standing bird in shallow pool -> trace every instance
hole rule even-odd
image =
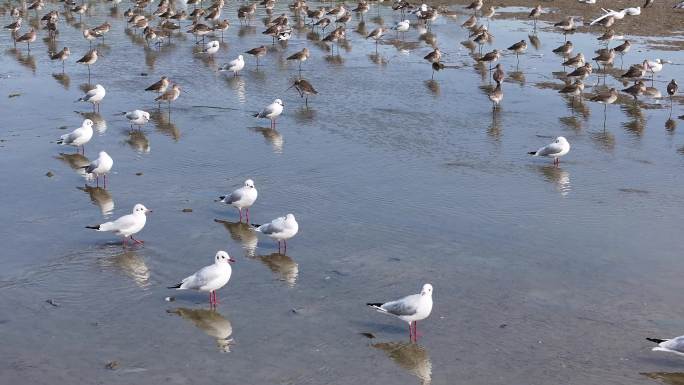
[[[220,71],[229,71],[233,72],[233,76],[238,76],[240,71],[244,68],[245,64],[243,55],[238,55],[238,57],[230,62],[223,65],[219,70]]]
[[[82,147],[83,152],[84,154],[84,145],[90,141],[93,135],[93,121],[89,119],[85,119],[80,127],[76,129],[69,134],[61,135],[59,140],[56,142],[61,145],[69,145],[77,147],[78,152],[78,147]]]
[[[672,79],[670,83],[667,86],[667,92],[670,98],[671,104],[671,111],[672,109],[672,100],[673,96],[677,93],[678,89],[678,85],[675,79]]]
[[[238,209],[239,213],[240,223],[242,220],[242,210],[245,209],[247,222],[249,222],[249,209],[256,201],[258,194],[257,190],[252,179],[247,179],[244,183],[243,187],[241,187],[235,190],[230,194],[219,197],[220,202],[230,205]]]
[[[93,110],[94,112],[97,105],[97,110],[99,113],[99,105],[105,96],[106,92],[105,88],[99,84],[96,84],[95,88],[88,91],[83,97],[79,98],[76,102],[81,101],[91,103],[93,104]]]
[[[126,247],[126,238],[130,238],[135,242],[139,244],[143,244],[143,240],[138,240],[132,237],[142,230],[146,223],[146,217],[147,213],[152,212],[143,205],[139,203],[135,205],[131,214],[125,215],[119,218],[114,221],[108,222],[93,226],[86,226],[86,228],[93,229],[99,231],[110,231],[123,237],[123,246]]]
[[[232,274],[232,269],[229,263],[235,263],[235,260],[230,257],[226,251],[218,251],[215,256],[215,260],[214,264],[206,266],[196,272],[190,276],[184,278],[181,282],[174,286],[168,287],[169,289],[188,290],[196,290],[204,292],[209,292],[209,300],[211,306],[216,306],[218,302],[216,291],[227,284]]]
[[[286,253],[287,249],[287,240],[295,236],[298,232],[298,223],[293,214],[288,214],[284,217],[280,217],[275,219],[269,223],[262,225],[253,225],[256,229],[256,231],[276,240],[278,243],[278,250],[280,253],[281,247],[280,243],[282,241],[284,245],[284,249],[283,253]]]
[[[382,303],[368,303],[366,304],[382,313],[393,315],[406,322],[409,323],[410,338],[412,342],[417,342],[417,322],[428,318],[431,312],[433,305],[432,292],[433,294],[433,288],[431,284],[424,284],[420,293],[407,296],[398,300]]]
[[[86,173],[92,175],[96,177],[97,184],[99,187],[99,176],[103,176],[103,182],[105,190],[107,181],[106,176],[111,170],[113,166],[113,159],[104,151],[100,151],[98,158],[86,166],[83,167]]]
[[[489,95],[489,99],[492,101],[493,105],[493,110],[495,110],[499,105],[503,98],[503,91],[500,83],[497,83],[496,87],[495,88]]]
[[[538,5],[529,12],[528,18],[532,18],[534,23],[534,27],[536,30],[536,27],[537,19],[541,16],[542,12],[542,8],[540,4]]]
[[[308,95],[316,95],[319,93],[315,89],[311,84],[311,83],[306,80],[302,78],[300,79],[296,79],[292,85],[288,89],[288,90],[293,87],[299,92],[301,98],[305,98],[305,106],[308,106]]]
[[[271,120],[271,128],[274,128],[276,124],[276,118],[282,114],[284,105],[280,99],[275,99],[274,102],[267,106],[260,112],[253,115],[254,117],[261,118],[265,118]]]
[[[570,150],[570,145],[568,141],[564,137],[560,136],[555,139],[554,142],[543,147],[536,151],[531,152],[527,153],[530,155],[537,156],[552,157],[555,165],[559,165],[559,158],[567,154]]]

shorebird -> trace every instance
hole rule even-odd
[[[331,24],[331,20],[328,18],[321,18],[323,19],[319,19],[314,25],[315,26],[317,26],[324,32],[327,27],[327,26]]]
[[[283,254],[287,252],[287,241],[296,235],[298,232],[299,227],[294,215],[290,213],[284,217],[280,217],[275,219],[269,223],[262,225],[252,225],[256,228],[255,230],[277,241],[278,245],[278,250],[280,253],[281,247],[281,242],[283,242],[284,246]]]
[[[195,37],[196,42],[199,35],[202,37],[202,42],[204,43],[205,36],[213,31],[212,28],[211,28],[204,24],[200,23],[196,23],[191,25],[189,30],[187,30],[187,33],[191,33],[196,36]]]
[[[424,60],[426,60],[431,63],[439,62],[441,59],[442,54],[439,48],[435,48],[432,52],[428,53],[424,58]]]
[[[586,63],[582,66],[577,68],[566,76],[566,77],[571,78],[577,78],[583,80],[590,76],[593,71],[593,69],[591,65],[591,63]]]
[[[319,93],[315,89],[311,84],[311,83],[301,77],[300,79],[295,79],[294,84],[287,88],[289,89],[294,87],[300,95],[300,97],[305,98],[305,106],[309,107],[308,106],[308,95],[316,95]]]
[[[249,209],[255,202],[258,196],[258,192],[252,179],[248,179],[244,182],[243,186],[233,191],[232,193],[225,195],[219,197],[220,202],[230,205],[238,209],[240,222],[242,222],[242,210],[245,208],[246,220],[249,224]]]
[[[37,36],[36,32],[34,28],[31,28],[28,32],[23,35],[20,36],[14,41],[19,43],[26,42],[28,51],[30,54],[30,43],[34,42],[36,40]]]
[[[560,136],[555,139],[554,142],[541,148],[536,151],[529,152],[528,154],[534,156],[540,156],[553,158],[554,165],[559,165],[559,159],[570,151],[570,145],[565,137]]]
[[[161,94],[165,92],[169,84],[169,80],[166,76],[162,76],[160,80],[151,85],[144,90],[146,91],[150,91],[154,92],[158,94]],[[160,106],[160,102],[159,102],[159,108]]]
[[[205,44],[205,45],[199,52],[199,53],[203,54],[212,55],[219,51],[220,45],[220,44],[218,40],[214,40]]]
[[[429,318],[433,305],[433,300],[432,298],[433,288],[431,284],[424,284],[419,294],[415,294],[393,301],[382,303],[367,303],[367,306],[373,308],[382,313],[386,314],[393,315],[409,324],[410,340],[416,343],[418,339],[417,322]]]
[[[333,16],[337,19],[336,20],[345,15],[347,11],[344,4],[339,5],[339,6],[332,9],[328,12],[327,11],[326,15]]]
[[[257,68],[259,65],[259,58],[266,55],[268,51],[267,47],[263,45],[259,46],[261,47],[257,47],[243,53],[245,53],[251,55],[255,57],[257,62]]]
[[[139,244],[143,244],[143,240],[136,240],[133,236],[142,230],[146,223],[146,214],[152,211],[139,203],[134,206],[132,213],[121,217],[114,221],[104,223],[92,226],[86,226],[86,228],[101,231],[111,231],[123,237],[123,246],[126,247],[126,238],[130,238],[135,242]]]
[[[631,47],[631,43],[629,40],[625,40],[623,43],[615,47],[614,48],[615,52],[619,54],[621,58],[621,66],[623,61],[623,56],[630,51]]]
[[[670,98],[671,104],[671,111],[672,109],[672,100],[673,96],[677,93],[678,89],[678,85],[675,79],[672,79],[670,83],[667,86],[667,92]]]
[[[81,147],[82,153],[85,153],[84,145],[88,143],[91,139],[93,135],[93,121],[89,119],[85,119],[80,127],[67,134],[61,135],[59,139],[57,140],[57,144],[64,145],[68,145],[76,147],[78,153],[78,148]]]
[[[337,18],[335,22],[339,24],[342,24],[346,26],[346,22],[347,23],[351,20],[352,16],[351,13],[347,13]]]
[[[573,43],[570,41],[566,41],[564,44],[553,50],[551,51],[553,52],[560,55],[565,56],[569,55],[572,51],[574,47]]]
[[[503,98],[503,91],[500,83],[497,83],[497,85],[493,91],[488,95],[489,98],[492,102],[493,110],[495,110],[499,105]]]
[[[51,54],[50,59],[53,60],[58,60],[62,61],[63,67],[62,73],[64,73],[64,64],[65,60],[67,60],[70,55],[70,51],[68,47],[64,47],[62,50],[56,53]]]
[[[626,72],[619,77],[621,78],[634,79],[638,79],[644,77],[646,72],[646,66],[647,61],[644,61],[644,64],[638,64],[630,66],[630,67],[627,72]]]
[[[385,31],[382,27],[380,27],[371,31],[366,37],[366,39],[367,39],[371,38],[375,40],[376,52],[377,53],[378,42],[382,37]]]
[[[493,74],[492,72],[492,77],[497,84],[501,84],[503,81],[505,77],[505,72],[501,63],[499,63],[495,66]]]
[[[536,28],[537,20],[541,15],[543,10],[540,4],[539,3],[536,7],[531,10],[528,16],[528,18],[532,18],[533,20],[535,30]]]
[[[605,66],[603,67],[605,73],[606,67],[606,66],[612,64],[614,60],[615,56],[615,52],[612,48],[606,51],[601,51],[598,56],[594,57],[592,60],[596,61],[599,66],[599,70],[601,65]]]
[[[290,61],[290,60],[299,62],[299,70],[301,73],[301,67],[302,63],[308,59],[310,55],[309,49],[305,47],[300,51],[293,54],[287,57],[286,60]]]
[[[89,42],[89,49],[93,48],[92,47],[92,41],[98,38],[97,37],[90,29],[84,29],[82,33],[84,38]]]
[[[219,70],[220,71],[229,71],[233,72],[233,76],[238,76],[240,71],[244,68],[245,64],[244,60],[243,55],[239,55],[237,58],[223,65]]]
[[[483,4],[483,0],[474,0],[472,3],[467,6],[466,7],[465,9],[469,10],[473,10],[474,15],[475,14],[482,8]]]
[[[253,114],[254,117],[261,118],[265,118],[271,120],[271,128],[275,128],[276,122],[277,117],[282,114],[284,105],[280,99],[275,99],[274,102],[264,108],[261,112]]]
[[[345,31],[345,27],[341,26],[330,32],[327,36],[322,39],[323,42],[329,42],[337,44],[340,39],[344,39],[346,34]],[[339,50],[339,45],[338,47],[338,57],[340,53]],[[334,50],[333,48],[332,53],[334,56]]]
[[[357,7],[351,10],[351,11],[361,15],[361,20],[364,20],[364,16],[367,11],[368,13],[369,8],[369,4],[365,1],[362,1],[358,2]]]
[[[410,28],[410,24],[409,20],[403,20],[399,22],[391,29],[394,29],[397,33],[397,37],[399,33],[403,33],[407,32]]]
[[[93,64],[98,60],[98,52],[97,48],[92,50],[88,51],[83,57],[76,62],[76,63],[83,64],[87,65],[88,71],[88,78],[89,80],[91,75],[90,66]]]
[[[577,68],[584,66],[586,62],[583,53],[579,53],[573,57],[570,58],[562,63],[563,67],[567,66]]]
[[[12,23],[3,27],[3,28],[8,30],[12,33],[11,34],[13,40],[15,48],[16,46],[16,32],[20,30],[22,23],[22,19],[23,18],[19,17]]]
[[[613,29],[607,29],[602,35],[597,38],[598,41],[603,41],[607,44],[616,37],[615,32]]]
[[[573,16],[568,16],[562,21],[554,24],[554,27],[558,28],[562,30],[564,34],[564,37],[567,38],[567,33],[574,30],[575,29],[575,25]]]
[[[88,10],[88,4],[81,4],[83,5],[78,5],[72,8],[71,7],[71,12],[75,13],[79,15],[79,23],[81,22],[81,18],[84,13]]]
[[[618,98],[618,93],[615,88],[611,88],[607,91],[602,92],[590,98],[590,101],[596,102],[604,105],[604,114],[608,104],[613,104]]]
[[[237,262],[229,256],[227,252],[223,251],[218,251],[215,256],[215,260],[214,264],[206,266],[189,276],[185,278],[177,285],[168,287],[169,289],[186,290],[195,290],[209,293],[209,301],[212,308],[216,307],[218,300],[216,292],[227,284],[231,277],[232,273],[231,263]]]
[[[129,122],[131,124],[131,128],[133,128],[133,125],[137,125],[140,128],[150,120],[150,113],[146,111],[140,110],[135,110],[128,112],[124,113],[126,118]]]
[[[466,29],[470,29],[476,26],[477,22],[477,17],[474,15],[472,15],[461,24],[461,27]]]
[[[238,8],[238,17],[239,19],[242,24],[242,20],[246,20],[249,25],[249,20],[256,11],[256,6],[257,6],[256,2],[251,4],[242,6]]]
[[[113,159],[104,151],[100,151],[97,159],[93,161],[88,165],[83,167],[85,170],[86,174],[94,175],[96,178],[96,185],[99,186],[99,176],[103,176],[103,185],[106,190],[106,184],[107,182],[106,175],[110,172],[113,165]]]
[[[491,63],[498,61],[500,57],[500,53],[496,49],[492,51],[485,54],[484,56],[477,58],[477,61],[483,63],[487,63],[491,66],[489,68],[490,72],[492,68]]]
[[[516,58],[518,61],[519,55],[519,54],[524,53],[527,49],[527,44],[526,40],[521,40],[520,42],[516,43],[509,47],[508,46],[508,50],[512,51],[516,54]]]
[[[637,97],[642,94],[646,91],[646,87],[643,81],[641,80],[636,80],[634,84],[631,86],[622,90],[622,92],[624,92],[632,96],[633,97],[635,102],[637,101]]]
[[[224,19],[224,20],[216,22],[213,28],[213,31],[220,31],[221,35],[221,41],[223,41],[224,37],[224,33],[230,26],[230,22],[226,19]]]
[[[160,103],[165,100],[168,104],[169,112],[170,114],[171,108],[171,102],[175,101],[180,95],[181,91],[180,87],[176,84],[173,84],[172,88],[166,91],[154,99]]]
[[[91,103],[93,104],[93,109],[95,112],[95,108],[97,105],[97,110],[99,113],[99,107],[100,103],[106,95],[106,91],[104,87],[97,83],[94,88],[85,93],[85,95],[75,101],[81,101]]]
[[[576,79],[573,83],[567,84],[559,91],[559,93],[568,95],[572,97],[572,106],[574,106],[574,101],[576,96],[579,96],[581,102],[582,98],[582,93],[585,86],[582,80]]]

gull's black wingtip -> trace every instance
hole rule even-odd
[[[527,155],[535,155],[536,153],[536,151],[532,151],[527,153],[529,154]]]
[[[169,289],[177,289],[181,287],[182,283],[178,283],[178,284],[174,286],[166,287]]]
[[[648,338],[647,336],[646,340],[653,342],[657,344],[659,344],[668,340],[663,339],[653,338]]]
[[[98,230],[100,229],[100,225],[97,225],[93,226],[85,226],[85,228]]]
[[[384,304],[382,303],[367,303],[366,305],[370,307],[378,307],[378,308],[382,306]]]

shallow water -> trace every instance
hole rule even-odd
[[[628,97],[607,109],[606,130],[602,106],[589,102],[574,106],[558,95],[560,60],[550,52],[564,40],[541,22],[536,35],[542,45],[519,58],[508,54],[501,59],[509,75],[501,108],[493,113],[487,94],[491,86],[487,71],[473,67],[460,19],[439,18],[432,30],[449,66],[430,81],[431,69],[421,58],[432,49],[414,28],[399,42],[390,34],[378,48],[351,29],[340,57],[332,57],[299,31],[287,45],[272,46],[257,72],[250,56],[242,76],[235,78],[216,72],[217,66],[271,39],[261,34],[263,9],[250,27],[240,27],[232,4],[225,7],[233,26],[226,32],[226,43],[212,62],[193,54],[194,38],[184,33],[159,51],[149,48],[101,3],[83,21],[92,27],[107,19],[113,26],[101,48],[104,56],[92,68],[92,82],[106,86],[107,95],[95,120],[99,132],[85,149],[88,159],[104,148],[116,161],[107,190],[90,188],[74,169],[85,160],[53,142],[60,134],[79,125],[91,106],[73,103],[87,87],[87,70],[73,63],[89,48],[78,27],[61,24],[57,47],[68,45],[73,53],[63,77],[59,64],[49,62],[47,44],[40,37],[27,57],[24,46],[14,51],[7,32],[0,35],[0,108],[3,113],[0,149],[3,161],[0,239],[4,247],[0,277],[0,377],[1,383],[256,383],[499,384],[676,383],[684,371],[681,358],[651,352],[646,336],[675,336],[684,332],[684,314],[679,307],[683,268],[680,218],[684,213],[684,138],[681,131],[682,98],[677,99],[669,122],[669,101],[643,99],[635,106]],[[260,196],[250,215],[257,224],[291,212],[299,218],[300,234],[289,243],[287,256],[278,254],[275,244],[237,223],[237,213],[216,202],[217,197],[240,186],[247,177],[255,180]],[[416,292],[425,281],[436,286],[433,315],[419,327],[423,335],[418,347],[408,344],[406,325],[365,308],[364,303]],[[165,287],[210,262],[217,249],[227,249],[237,260],[229,285],[219,292],[219,309],[209,313],[204,294],[170,292]],[[146,246],[123,250],[117,238],[82,228],[126,213],[139,201],[154,210],[140,235]],[[623,66],[659,56],[674,61],[654,81],[663,93],[670,78],[684,78],[682,52],[648,50],[657,37],[638,37]],[[285,90],[299,73],[284,58],[306,46],[314,47],[302,73],[319,91],[306,108],[294,90]],[[533,33],[530,24],[501,15],[489,25],[496,38],[493,48],[503,49]],[[156,110],[152,95],[141,90],[166,74],[185,91],[169,112]],[[561,134],[574,146],[559,168],[525,155]],[[250,115],[279,96],[286,104],[275,131]],[[153,121],[140,132],[131,132],[120,112],[137,108],[153,111]],[[376,28],[378,12],[387,26],[400,19],[385,4],[367,13],[366,30]],[[596,47],[596,32],[570,35],[576,50],[590,57]],[[598,78],[592,75],[585,91],[591,93]],[[104,369],[110,361],[119,361],[118,370]],[[623,87],[609,74],[605,84]]]

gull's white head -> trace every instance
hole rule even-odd
[[[146,120],[150,120],[150,113],[145,111],[142,111],[142,115],[144,116]]]
[[[431,296],[433,291],[433,286],[430,284],[424,284],[421,291],[421,295],[425,296],[426,295]]]
[[[295,216],[292,214],[290,213],[286,215],[286,221],[291,222],[291,221],[295,221]]]
[[[104,87],[102,85],[98,84],[96,84],[95,88],[99,90],[102,89],[103,91]]]
[[[243,55],[239,55],[238,58],[239,61],[243,61],[244,59],[243,60]]]
[[[144,215],[147,213],[153,211],[148,209],[142,204],[137,204],[134,206],[133,213],[135,214],[139,214]]]
[[[248,179],[244,182],[244,186],[249,188],[253,188],[255,187],[254,182],[253,180],[249,179]]]
[[[82,124],[83,127],[92,127],[93,125],[93,121],[89,119],[85,119]]]
[[[565,137],[560,136],[559,138],[558,136],[554,142],[558,144],[564,145],[568,144],[568,142]]]
[[[100,151],[98,155],[99,155],[100,158],[106,157],[110,157],[109,156],[105,151]]]
[[[220,250],[216,253],[215,258],[215,263],[217,264],[226,263],[226,264],[235,262],[235,260],[230,257],[229,254],[225,251]]]
[[[277,104],[282,105],[280,106],[284,106],[284,105],[281,99],[275,99],[274,103]]]

